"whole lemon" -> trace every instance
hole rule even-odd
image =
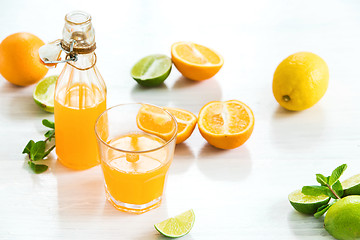
[[[324,226],[327,231],[335,238],[341,240],[360,239],[360,196],[358,195],[346,196],[348,197],[343,198],[330,207],[325,217],[324,222]]]
[[[38,51],[39,49],[44,43],[41,39],[34,35],[30,33],[20,32],[10,35],[1,42],[0,47],[0,73],[5,79],[14,84],[20,86],[27,86],[35,83],[42,79],[48,72],[48,68],[41,62]]]
[[[308,52],[299,52],[289,56],[280,63],[275,71],[273,79],[273,93],[275,98],[280,105],[288,110],[297,111],[304,110],[311,107],[319,101],[324,95],[328,87],[329,75],[328,67],[325,61],[316,54]]]

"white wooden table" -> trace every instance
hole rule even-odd
[[[13,86],[0,76],[0,239],[164,239],[152,225],[193,207],[196,215],[195,226],[185,239],[333,239],[323,228],[323,220],[299,214],[290,206],[287,197],[290,192],[305,185],[315,184],[315,173],[329,174],[336,166],[347,162],[348,168],[341,180],[360,172],[360,108],[359,104],[360,76],[360,1],[289,1],[283,0],[265,1],[206,1],[140,0],[112,2],[106,1],[74,1],[18,0],[10,1],[0,0],[0,39],[19,31],[32,32],[47,42],[61,37],[65,13],[78,9],[91,13],[96,31],[98,66],[108,86],[108,106],[128,102],[144,102],[187,109],[197,114],[201,107],[209,101],[236,99],[243,101],[253,109],[256,120],[253,134],[246,144],[234,150],[219,150],[209,146],[196,129],[191,137],[183,144],[177,146],[174,161],[169,172],[164,200],[160,208],[141,215],[133,215],[119,212],[105,200],[102,175],[99,167],[84,171],[72,171],[59,164],[54,152],[46,162],[51,167],[47,172],[37,175],[29,171],[22,149],[30,139],[41,140],[45,130],[41,123],[42,118],[53,119],[53,115],[45,113],[36,106],[32,99],[33,85],[25,88]],[[214,78],[201,82],[193,82],[184,78],[174,67],[163,88],[143,89],[129,76],[130,69],[137,60],[149,54],[158,53],[170,54],[170,47],[173,42],[184,40],[193,41],[215,49],[224,56],[225,63],[222,69]],[[298,51],[309,51],[320,55],[328,64],[330,71],[330,83],[327,93],[320,102],[310,109],[300,112],[289,112],[279,107],[272,94],[272,76],[278,64],[287,56]],[[62,66],[50,71],[49,75],[58,74]]]

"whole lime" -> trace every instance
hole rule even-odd
[[[273,78],[273,93],[276,100],[281,106],[289,110],[296,111],[304,110],[311,107],[319,101],[324,95],[328,87],[329,75],[328,67],[325,61],[316,54],[308,52],[301,52],[290,55],[280,63],[275,71]]]
[[[360,195],[351,195],[343,198],[330,207],[325,217],[324,222],[325,229],[335,238],[341,240],[347,240],[360,239]]]

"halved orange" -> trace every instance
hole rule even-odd
[[[142,130],[146,132],[157,136],[167,141],[170,140],[175,133],[176,129],[176,123],[172,119],[170,115],[163,110],[157,107],[151,105],[143,104],[139,111],[137,115],[137,126]]]
[[[171,50],[172,61],[181,74],[188,78],[192,80],[200,81],[208,79],[212,77],[219,71],[222,66],[224,62],[222,56],[217,53],[209,48],[192,42],[177,42],[172,45]]]
[[[198,125],[201,135],[212,145],[218,148],[225,149],[232,149],[240,146],[248,140],[252,133],[255,120],[252,110],[245,104],[237,100],[222,101],[215,101],[207,103],[200,111],[198,119]]]
[[[171,113],[175,118],[177,120],[178,126],[177,138],[176,143],[178,144],[183,142],[190,137],[196,125],[197,121],[197,116],[192,113],[186,110],[177,108],[164,107],[164,109]]]

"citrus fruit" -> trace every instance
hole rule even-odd
[[[360,174],[357,174],[342,182],[342,186],[344,191],[343,197],[350,195],[360,195]]]
[[[272,87],[274,96],[277,102],[283,107],[289,110],[296,111],[304,110],[311,107],[319,101],[324,95],[328,87],[329,75],[328,67],[325,61],[317,55],[309,52],[300,52],[289,56],[280,63],[276,69],[273,78],[273,83]]]
[[[187,138],[189,138],[193,131],[196,125],[197,121],[197,117],[192,113],[186,110],[177,108],[164,107],[164,109],[171,113],[175,118],[178,124],[177,138],[176,141],[177,144],[184,142]]]
[[[312,214],[316,213],[318,208],[328,203],[330,199],[331,198],[325,195],[317,196],[311,196],[303,194],[301,189],[299,189],[289,194],[288,198],[292,206],[298,211],[305,214]]]
[[[54,112],[54,94],[56,82],[58,78],[58,76],[50,76],[45,78],[38,82],[35,89],[34,90],[33,94],[33,98],[36,104],[37,104],[44,110],[48,112]]]
[[[255,119],[252,110],[245,104],[237,100],[224,101],[226,102],[216,101],[207,103],[200,111],[198,119],[198,127],[202,136],[212,145],[218,148],[225,149],[230,149],[238,147],[246,142],[252,133]]]
[[[360,239],[360,196],[348,196],[339,200],[330,207],[325,217],[324,222],[324,226],[327,231],[335,238],[341,240]]]
[[[169,75],[171,71],[172,63],[171,59],[167,55],[155,54],[154,55],[150,55],[143,58],[136,63],[133,67],[131,71],[131,75],[133,79],[137,81],[141,85],[147,87],[152,87],[157,86],[164,82]]]
[[[10,82],[16,85],[21,86],[27,86],[36,83],[44,77],[48,71],[48,68],[40,61],[38,50],[44,43],[41,39],[31,33],[21,32],[10,35],[1,42],[0,47],[0,72],[3,77]]]
[[[222,56],[218,54],[214,51],[204,46],[191,42],[177,42],[172,45],[171,50],[172,61],[181,74],[187,78],[193,80],[200,81],[208,79],[214,76],[221,68],[224,62]]]
[[[171,116],[163,110],[151,105],[143,104],[139,111],[137,115],[137,126],[142,130],[146,132],[157,136],[167,141],[171,139],[174,135],[177,128],[172,120]]]
[[[195,215],[192,209],[176,216],[163,221],[159,223],[154,225],[157,231],[166,236],[172,238],[181,237],[189,233],[193,226],[195,221]]]

